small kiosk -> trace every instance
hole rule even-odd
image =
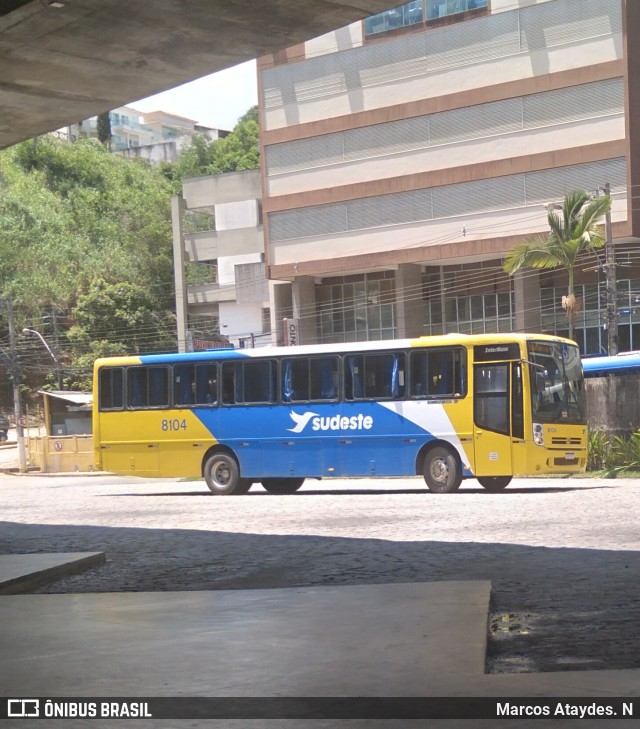
[[[78,471],[88,472],[94,470],[94,461],[92,427],[92,393],[71,391],[46,391],[42,390],[38,393],[43,396],[45,428],[45,436],[29,437],[28,446],[30,463],[45,473],[54,473]]]

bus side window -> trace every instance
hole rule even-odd
[[[99,410],[109,410],[122,409],[124,406],[124,370],[121,368],[111,368],[107,367],[100,370],[99,379]]]
[[[127,384],[128,394],[127,401],[129,407],[134,408],[145,407],[147,400],[147,391],[146,368],[138,367],[133,368],[129,368],[127,372]]]
[[[195,405],[210,405],[217,404],[218,395],[217,388],[218,384],[217,379],[217,367],[214,363],[210,365],[197,365],[195,369]]]
[[[249,403],[271,403],[275,401],[275,363],[270,360],[264,360],[260,361],[237,363],[242,372],[243,386],[243,401]]]
[[[347,356],[345,360],[345,399],[396,399],[404,397],[405,389],[405,358],[404,353],[385,353]]]
[[[350,355],[345,358],[344,363],[345,399],[347,400],[362,399],[364,391],[363,384],[364,369],[363,364],[364,359],[362,355]]]
[[[167,407],[169,403],[169,390],[168,367],[151,367],[149,370],[149,394],[148,403],[150,407]]]
[[[168,367],[130,367],[127,372],[128,390],[128,407],[135,409],[142,408],[165,407],[169,405],[169,388]]]
[[[420,398],[426,397],[439,398],[463,397],[466,393],[466,367],[463,349],[452,349],[450,350],[426,350],[411,352],[411,393],[413,397]]]
[[[282,398],[283,402],[303,402],[309,399],[308,359],[304,358],[291,359],[287,358],[282,361]]]
[[[222,402],[227,405],[236,403],[236,392],[237,388],[236,381],[236,363],[232,362],[225,362],[222,366]]]
[[[259,360],[255,361],[225,362],[222,368],[222,404],[230,404],[251,403],[258,404],[275,402],[276,386],[277,380],[275,362],[271,360]]]
[[[338,360],[336,357],[314,358],[309,361],[309,378],[310,400],[316,400],[320,401],[336,399],[338,392]]]
[[[173,370],[173,384],[174,404],[178,406],[189,406],[194,404],[194,394],[193,390],[194,376],[194,367],[191,365],[176,365]]]

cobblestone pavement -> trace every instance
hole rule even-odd
[[[268,588],[308,585],[487,579],[493,584],[487,671],[494,672],[640,668],[640,532],[637,525],[640,502],[640,481],[629,479],[518,479],[503,493],[490,494],[469,480],[456,495],[430,495],[421,479],[307,481],[299,493],[289,496],[268,495],[258,484],[244,497],[211,496],[203,481],[149,480],[103,476],[46,477],[0,475],[3,515],[0,530],[0,553],[105,551],[106,565],[41,588],[40,592],[157,591]]]

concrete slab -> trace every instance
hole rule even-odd
[[[52,582],[59,578],[80,572],[105,563],[105,554],[101,552],[78,552],[76,553],[25,554],[0,555],[0,593],[5,595],[26,592],[37,586]]]
[[[0,637],[0,681],[4,695],[77,696],[341,696],[416,696],[441,694],[466,676],[483,674],[490,582],[478,581],[203,592],[36,595],[11,596],[0,599],[0,624],[12,627]]]

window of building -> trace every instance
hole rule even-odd
[[[469,11],[487,7],[487,0],[412,0],[412,1],[369,17],[365,19],[364,24],[365,36],[371,36],[400,28],[412,26],[423,23],[425,19],[427,23],[451,16],[458,15]]]
[[[606,329],[607,313],[607,297],[606,284],[602,282],[590,284],[579,284],[574,287],[575,295],[578,302],[578,310],[575,317],[575,338],[582,354],[606,354],[608,345],[608,334]],[[623,279],[617,281],[618,335],[618,349],[622,352],[640,349],[640,279]],[[545,287],[540,289],[542,330],[546,333],[568,336],[568,322],[566,312],[562,307],[562,298],[567,292],[566,287]]]
[[[319,315],[318,319],[319,337],[320,341],[329,343],[340,342],[392,339],[396,336],[395,283],[393,270],[326,279],[316,287],[316,297]]]
[[[434,20],[461,13],[483,7],[487,7],[487,0],[426,0],[426,15],[427,21]]]
[[[443,279],[445,324],[444,331],[472,334],[506,332],[512,331],[515,325],[515,307],[514,296],[511,290],[512,282],[502,271],[496,272],[496,268],[487,268],[470,274],[467,270],[453,271],[445,271]],[[440,287],[440,274],[426,273],[423,276],[423,299],[424,333],[434,335],[443,333],[442,314],[442,293]],[[489,288],[494,289],[487,293],[481,290]],[[458,295],[467,291],[472,292],[467,295]]]
[[[372,35],[402,27],[413,25],[423,22],[423,11],[422,0],[412,0],[412,1],[386,11],[372,16],[365,19],[365,35]]]

